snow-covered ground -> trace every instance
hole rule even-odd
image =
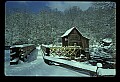
[[[105,69],[99,68],[97,72],[99,76],[100,75],[103,76],[108,75],[111,76],[109,75],[115,76],[116,74],[116,70],[114,69]]]
[[[90,77],[90,76],[85,74],[74,71],[60,66],[53,65],[49,65],[44,62],[43,58],[43,54],[40,48],[41,47],[38,47],[32,52],[30,60],[35,57],[36,59],[30,62],[27,62],[21,63],[17,65],[9,65],[9,62],[5,62],[5,67],[4,65],[5,71],[4,70],[5,76],[65,76],[80,77]]]
[[[81,73],[77,71],[77,73],[75,70],[71,70],[67,68],[61,67],[63,66],[55,65],[49,65],[44,62],[43,57],[43,53],[40,47],[36,47],[36,48],[31,54],[29,57],[27,62],[23,62],[18,64],[19,65],[10,65],[9,62],[10,57],[9,56],[9,51],[5,51],[6,55],[5,53],[5,64],[4,68],[5,70],[4,72],[6,76],[70,76],[74,77],[72,76],[79,77],[90,77],[90,75],[89,74]],[[82,68],[89,70],[95,71],[96,70],[96,66],[92,66],[88,64],[85,64],[88,62],[84,62],[82,63],[78,62],[71,60],[73,61],[67,61],[67,62],[63,60],[59,60],[59,61],[70,65],[72,64],[74,66]],[[50,57],[51,59],[54,58],[56,58],[53,60],[57,60],[61,57],[57,56],[53,56],[55,57]],[[107,74],[107,70],[104,70],[106,71],[105,73]],[[62,55],[61,58],[63,58]],[[103,71],[101,72],[100,73],[104,72]]]
[[[57,62],[65,64],[71,66],[76,67],[82,69],[88,70],[91,71],[96,72],[97,66],[94,66],[87,64],[79,62],[73,60],[71,61],[60,59],[57,58],[59,57],[53,57],[45,56],[45,60],[46,59]]]
[[[5,62],[9,62],[10,60],[10,50],[5,50],[4,53],[4,60]]]

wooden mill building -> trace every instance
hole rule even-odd
[[[86,50],[84,49],[89,48],[89,39],[83,36],[80,32],[76,27],[73,27],[71,28],[64,33],[61,37],[62,37],[62,46],[75,46],[73,45],[79,46],[83,49],[81,50]]]

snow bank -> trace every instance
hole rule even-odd
[[[8,61],[10,61],[10,50],[4,50],[4,58],[5,62]]]
[[[100,74],[102,76],[107,75],[116,75],[116,70],[114,69],[105,69],[99,68],[97,72],[99,76]]]

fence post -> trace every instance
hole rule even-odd
[[[97,67],[96,72],[97,78],[99,76],[99,72],[98,69],[103,67],[101,63],[97,63]]]

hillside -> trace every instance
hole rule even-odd
[[[41,12],[37,13],[34,13],[24,8],[20,9],[12,9],[6,10],[5,19],[5,45],[21,44],[25,43],[40,44],[50,44],[54,42],[61,42],[61,38],[60,36],[65,33],[65,31],[74,26],[75,26],[79,29],[81,33],[89,38],[90,38],[90,45],[94,44],[94,41],[100,42],[102,39],[107,38],[112,38],[115,47],[116,45],[116,7],[114,2],[110,2],[106,3],[104,2],[100,3],[94,2],[88,9],[84,11],[79,8],[78,6],[74,6],[68,9],[67,9],[63,12],[56,9],[50,9],[48,6],[47,10],[45,9],[39,11]]]

